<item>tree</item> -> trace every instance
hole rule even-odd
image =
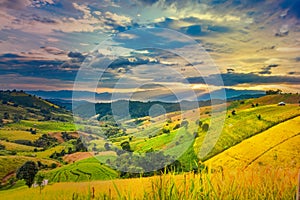
[[[24,164],[17,170],[16,177],[20,180],[24,179],[26,183],[26,185],[30,188],[32,185],[34,181],[35,175],[37,174],[38,170],[38,168],[35,162],[31,161],[28,161]]]
[[[167,128],[163,128],[162,131],[163,133],[168,134],[170,133],[170,130]]]
[[[189,122],[185,120],[184,119],[181,123],[181,127],[183,127],[187,128],[189,124]]]
[[[5,150],[5,146],[1,144],[0,145],[0,150]]]
[[[36,177],[36,183],[40,188],[40,194],[45,185],[44,184],[44,174],[43,176],[40,172]]]
[[[7,112],[5,112],[3,118],[5,119],[9,119],[10,116],[9,115]]]
[[[260,114],[257,116],[258,120],[261,120],[261,115]]]
[[[209,127],[210,126],[206,123],[205,122],[202,126],[202,130],[206,132],[207,130],[208,132]]]
[[[232,115],[236,115],[236,111],[234,109],[232,112]]]
[[[75,150],[77,152],[87,152],[88,151],[87,148],[81,140],[79,137],[76,141]]]
[[[131,152],[132,151],[130,145],[128,141],[124,141],[126,142],[122,142],[121,145],[121,146],[124,151],[128,151]]]
[[[201,122],[198,118],[195,123],[197,124],[195,125],[202,126],[202,120]]]
[[[266,91],[266,95],[268,95],[281,94],[282,92],[282,90],[278,89],[276,90],[268,90]]]
[[[176,124],[173,129],[174,130],[178,129],[179,127],[180,129],[180,124]]]

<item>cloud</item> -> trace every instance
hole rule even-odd
[[[25,8],[25,7],[30,5],[31,4],[30,0],[0,0],[0,7],[3,9],[4,8],[16,10],[20,10]]]
[[[73,87],[73,82],[71,81],[66,81],[58,79],[52,78],[54,79],[49,79],[40,77],[28,76],[23,76],[19,74],[1,74],[0,77],[0,88],[5,89],[14,89],[16,88],[26,90],[57,90],[72,89]]]
[[[271,68],[275,68],[279,66],[278,64],[271,64],[266,67],[264,67],[261,69],[263,70],[257,73],[261,74],[272,74],[271,70],[273,69]]]
[[[33,14],[30,18],[31,20],[42,23],[49,24],[57,24],[56,20],[50,19],[52,18],[42,17],[35,14]]]
[[[77,71],[75,70],[69,70],[62,67],[65,61],[59,60],[44,60],[38,57],[34,59],[27,54],[23,56],[16,54],[4,54],[0,56],[0,74],[15,74],[26,77],[32,77],[48,79],[55,79],[67,81],[73,81],[76,75]]]
[[[189,35],[196,36],[201,36],[206,34],[204,33],[203,33],[200,25],[191,25],[193,26],[185,27],[181,28],[182,31]]]
[[[67,33],[74,32],[88,32],[101,31],[107,33],[113,33],[126,30],[133,25],[130,17],[109,11],[94,10],[85,2],[79,3],[63,0],[59,0],[51,4],[47,3],[47,7],[42,10],[37,8],[31,4],[27,4],[21,7],[23,8],[22,12],[9,12],[5,9],[0,9],[1,21],[0,30],[6,29],[17,30],[24,32],[36,34],[48,34],[57,32],[63,32]],[[16,2],[16,6],[12,7],[10,1],[2,1],[3,6],[11,8],[20,8],[20,5],[24,5]],[[53,15],[54,12],[57,15]]]
[[[158,0],[137,0],[140,2],[147,5],[152,5],[160,1]]]
[[[65,55],[66,53],[66,51],[60,49],[55,47],[45,46],[46,47],[41,47],[41,49],[42,49],[48,53],[50,54],[57,55],[63,55],[61,54]]]
[[[227,68],[227,73],[234,73],[235,71],[235,70],[231,68]]]
[[[84,61],[85,57],[86,59],[86,56],[79,52],[72,52],[72,51],[68,53],[68,57],[73,59],[74,60],[78,61],[76,62],[80,62]]]

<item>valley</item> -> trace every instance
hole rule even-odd
[[[215,194],[214,190],[229,181],[228,177],[242,176],[241,180],[233,180],[237,185],[253,176],[257,177],[257,187],[264,183],[264,176],[277,176],[288,173],[287,177],[278,182],[278,187],[288,184],[283,189],[287,196],[279,196],[284,199],[293,194],[291,189],[297,184],[295,179],[300,163],[299,156],[300,110],[298,103],[300,98],[299,94],[285,94],[269,95],[258,98],[237,100],[226,103],[227,110],[219,113],[212,118],[211,107],[207,106],[181,111],[172,111],[162,115],[152,116],[145,116],[131,120],[121,120],[118,126],[111,115],[83,118],[75,115],[75,122],[70,112],[37,97],[29,95],[23,92],[1,92],[2,98],[0,116],[2,120],[0,131],[0,159],[2,164],[0,171],[1,184],[0,195],[9,198],[15,198],[25,192],[29,199],[34,199],[32,195],[37,192],[34,188],[27,189],[23,181],[16,179],[17,169],[27,161],[33,161],[38,164],[39,172],[50,183],[42,192],[43,198],[47,199],[46,194],[50,192],[63,197],[75,195],[79,200],[85,193],[90,197],[93,186],[98,198],[111,198],[125,196],[132,198],[140,197],[146,195],[146,191],[154,191],[158,180],[165,181],[165,185],[159,187],[169,195],[184,195],[180,184],[188,181],[189,195],[194,195],[198,190],[193,187],[202,188],[202,193],[212,197],[226,195],[230,188],[226,187]],[[200,158],[199,153],[204,142],[209,143],[206,136],[215,132],[209,132],[209,128],[214,127],[210,122],[220,120],[225,116],[221,134],[210,152],[204,157]],[[130,185],[139,182],[144,186],[127,196],[126,191],[134,190]],[[17,101],[21,95],[29,98],[24,101]],[[286,106],[277,106],[280,101],[286,102]],[[79,194],[75,188],[80,188],[85,190]],[[170,187],[178,187],[176,191],[169,191]],[[197,182],[199,177],[203,177],[203,183]],[[70,189],[61,192],[61,187]],[[162,160],[169,165],[162,166]],[[72,185],[73,190],[68,186],[59,184]],[[123,188],[124,181],[128,187]],[[223,181],[216,181],[221,177]],[[243,195],[249,195],[246,191]],[[242,171],[246,172],[241,176]]]

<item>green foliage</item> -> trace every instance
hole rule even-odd
[[[202,124],[202,129],[205,133],[206,132],[209,130],[209,125],[207,123],[203,123],[205,124]]]
[[[233,116],[236,115],[236,111],[234,110],[233,109],[231,113]]]
[[[132,152],[130,151],[132,151],[130,145],[131,144],[127,141],[125,141],[121,143],[121,146],[124,151]]]
[[[146,152],[144,155],[141,155],[138,156],[134,154],[130,153],[125,153],[118,156],[113,164],[113,165],[117,167],[120,172],[120,176],[124,178],[131,177],[149,176],[153,175],[157,173],[162,173],[166,167],[170,170],[176,166],[178,170],[181,165],[179,161],[173,162],[175,161],[172,157],[168,155],[164,155],[163,152],[159,151],[152,151],[154,150]],[[169,165],[163,163],[165,163],[172,163]],[[173,163],[174,165],[171,164]]]
[[[39,147],[44,147],[42,148],[46,149],[50,147],[54,146],[58,144],[58,142],[56,138],[52,137],[51,136],[47,134],[44,134],[32,144],[34,144],[34,146]]]
[[[170,133],[170,129],[168,128],[163,128],[162,131],[163,133],[168,134]]]
[[[174,130],[179,129],[180,128],[180,124],[176,124],[173,129]]]
[[[54,169],[58,166],[57,165],[56,163],[52,163],[50,167],[53,169]]]
[[[270,95],[281,94],[282,92],[282,90],[278,89],[276,90],[268,90],[266,91],[266,95]]]
[[[26,185],[30,188],[34,181],[35,175],[37,174],[38,170],[38,168],[35,162],[31,161],[27,161],[25,164],[20,167],[17,171],[16,176],[19,180],[24,179],[26,183]]]
[[[87,152],[88,151],[86,146],[85,146],[80,138],[79,137],[76,141],[75,147],[75,151],[78,152]]]
[[[183,127],[187,128],[189,123],[187,120],[184,120],[182,121],[180,126]]]
[[[197,119],[195,123],[197,125],[201,127],[203,123],[203,122],[199,120],[201,119]]]
[[[257,116],[258,120],[261,120],[261,115],[260,114]]]
[[[5,150],[5,146],[1,144],[0,145],[0,150]]]
[[[4,120],[5,119],[9,119],[10,117],[9,113],[5,112],[3,115]]]

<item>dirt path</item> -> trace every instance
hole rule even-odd
[[[284,140],[269,148],[265,151],[259,155],[249,162],[245,168],[245,169],[247,168],[253,163],[268,152],[275,148],[276,147],[290,140],[291,139],[296,138],[294,137],[300,136],[300,133],[298,133],[298,134],[285,139]]]

